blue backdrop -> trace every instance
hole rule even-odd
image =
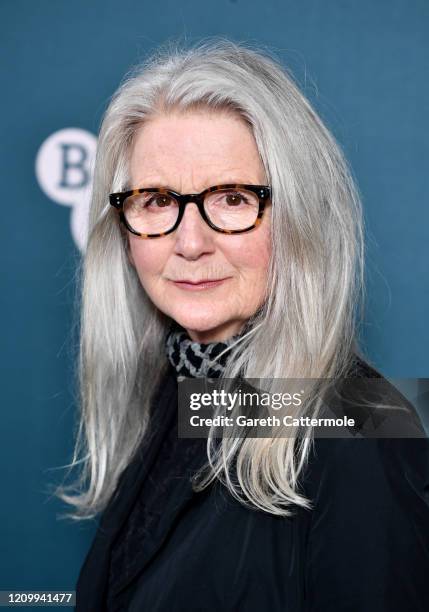
[[[48,483],[59,481],[62,473],[54,468],[70,461],[76,412],[73,366],[77,336],[72,306],[75,287],[75,269],[83,244],[82,231],[92,155],[102,111],[126,70],[169,37],[194,41],[213,34],[269,46],[295,75],[302,88],[347,153],[362,194],[367,226],[368,303],[361,333],[374,364],[388,377],[428,377],[428,222],[429,6],[426,0],[330,0],[238,0],[92,1],[4,0],[1,4],[2,143],[1,160],[3,220],[2,311],[3,315],[1,464],[2,474],[0,589],[73,589],[82,562],[93,535],[94,524],[78,525],[56,519],[65,507],[46,493]]]

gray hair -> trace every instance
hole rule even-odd
[[[143,289],[136,272],[127,257],[124,231],[107,199],[108,192],[124,190],[129,185],[129,156],[136,131],[152,116],[175,110],[186,112],[198,107],[236,113],[251,127],[272,191],[272,256],[268,272],[266,303],[252,316],[250,330],[231,347],[224,378],[233,378],[241,374],[248,378],[327,378],[345,375],[354,352],[358,352],[355,329],[356,315],[363,296],[363,230],[360,198],[343,153],[289,73],[268,51],[222,39],[206,40],[186,49],[175,43],[161,49],[127,75],[106,109],[99,136],[87,247],[81,271],[81,338],[78,368],[81,416],[71,468],[80,468],[79,479],[72,485],[58,487],[57,496],[74,507],[73,519],[91,518],[104,509],[116,488],[119,476],[130,462],[147,431],[149,407],[168,365],[163,345],[171,320],[154,306]],[[312,439],[311,434],[298,444],[296,438],[256,439],[225,438],[216,449],[212,435],[208,438],[206,467],[194,479],[195,490],[203,488],[216,478],[221,479],[234,497],[243,503],[277,515],[289,516],[291,504],[311,508],[311,502],[297,491],[298,476],[308,460]],[[236,461],[236,478],[231,474],[234,457]],[[313,405],[310,399],[303,412]]]

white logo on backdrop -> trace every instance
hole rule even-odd
[[[93,134],[80,128],[65,128],[50,135],[42,144],[37,154],[35,168],[37,179],[41,188],[47,196],[58,204],[71,207],[71,232],[77,247],[83,252],[86,246],[88,229],[88,216],[92,187],[93,173],[97,140]]]

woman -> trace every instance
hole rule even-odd
[[[371,611],[428,609],[429,531],[429,452],[427,439],[316,439],[314,435],[262,438],[233,436],[205,439],[177,438],[178,381],[180,377],[230,379],[238,376],[268,379],[291,378],[382,377],[359,356],[354,324],[362,281],[363,248],[360,199],[340,149],[289,75],[268,54],[222,40],[157,54],[127,78],[109,104],[100,133],[83,282],[80,373],[82,416],[74,463],[84,465],[77,495],[62,493],[62,498],[75,506],[75,519],[102,515],[96,538],[79,575],[76,610],[230,611]],[[404,437],[413,435],[415,421],[413,415],[403,419]],[[315,413],[316,395],[303,404],[301,414]]]

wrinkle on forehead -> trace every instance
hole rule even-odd
[[[141,127],[136,134],[130,156],[130,175],[132,186],[136,188],[146,186],[169,188],[178,192],[199,192],[216,184],[264,182],[265,172],[251,129],[239,116],[230,114],[194,113],[192,115],[184,114],[178,116],[179,121],[175,122],[176,115],[158,116]],[[169,122],[174,128],[170,144],[168,133]],[[230,121],[237,123],[240,129],[228,128]],[[145,136],[148,141],[147,150],[142,146]],[[155,132],[159,126],[159,141]],[[204,126],[208,131],[204,135]],[[219,118],[227,121],[218,122]]]

